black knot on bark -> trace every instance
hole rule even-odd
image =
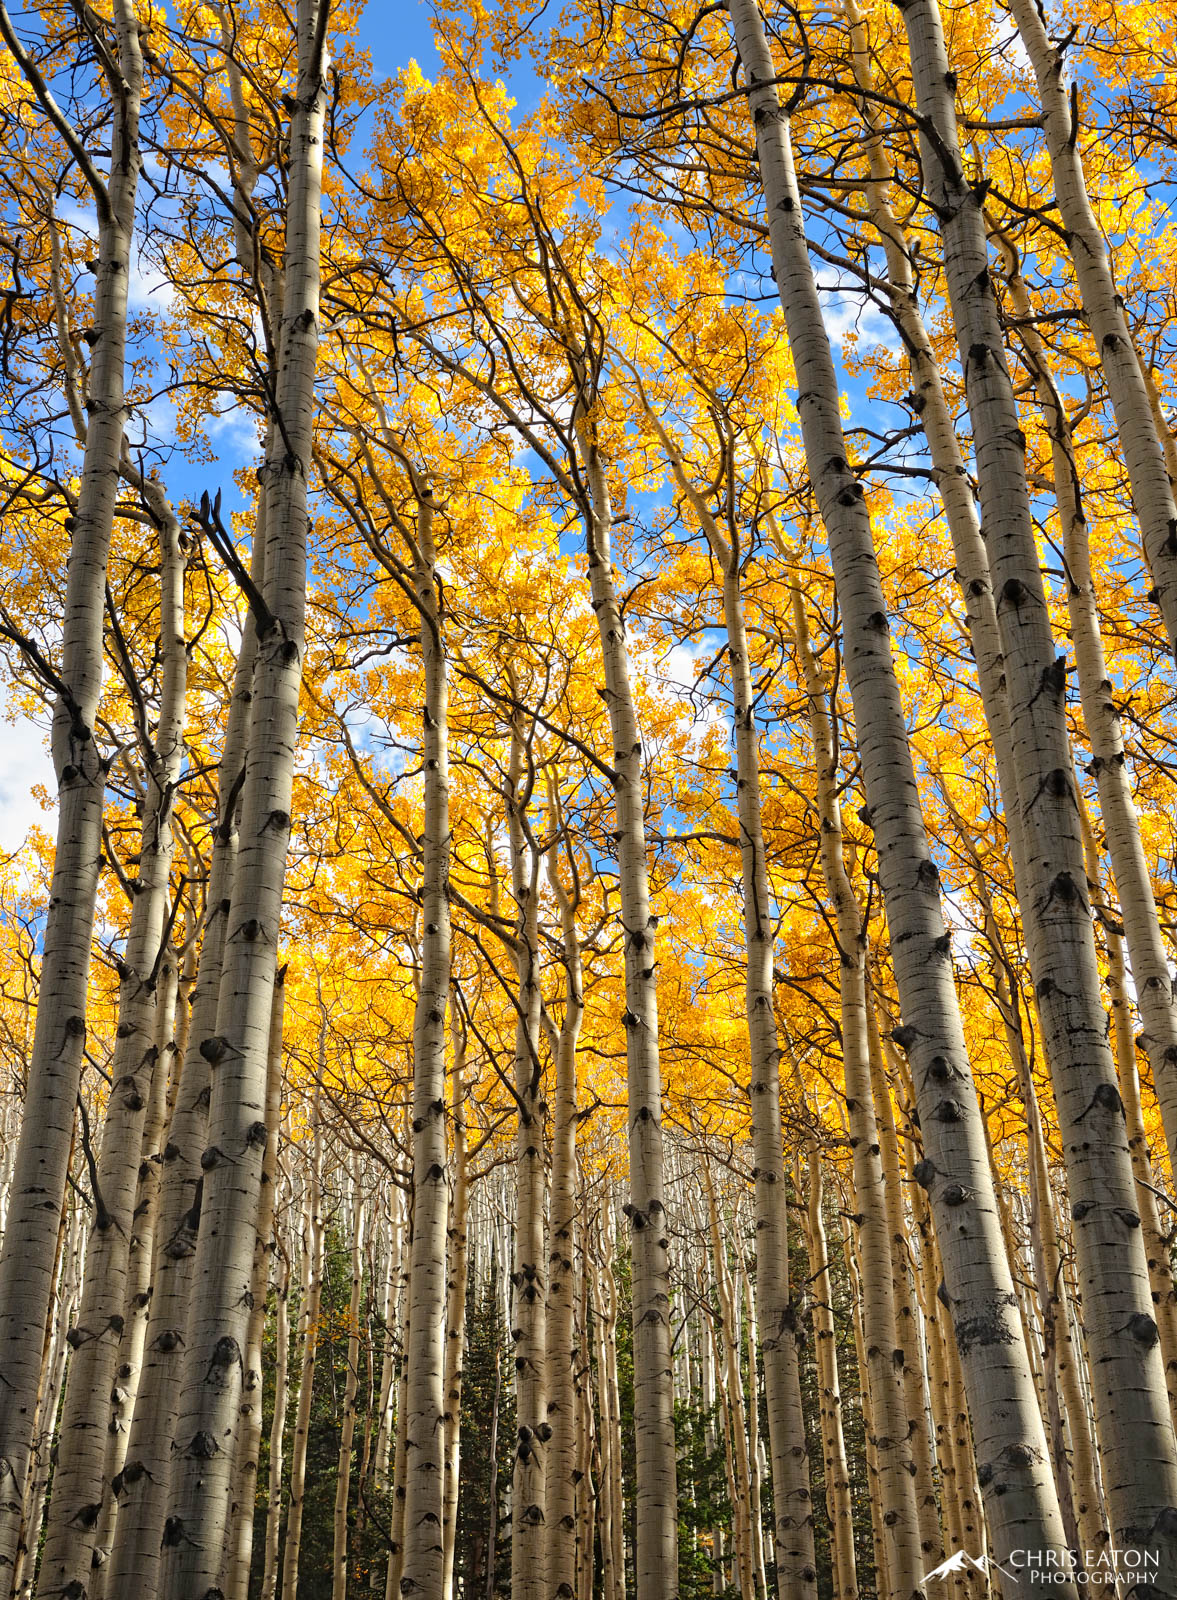
[[[943,1190],[943,1199],[945,1204],[951,1207],[956,1207],[966,1204],[971,1196],[971,1191],[959,1184],[950,1184]]]
[[[219,1447],[216,1440],[212,1434],[206,1430],[201,1430],[194,1435],[189,1448],[189,1453],[199,1459],[212,1459],[219,1453]]]
[[[246,1133],[245,1141],[246,1147],[264,1147],[268,1138],[268,1130],[266,1124],[262,1121],[255,1121],[249,1127]]]
[[[1154,1346],[1159,1342],[1159,1332],[1157,1324],[1151,1316],[1145,1313],[1135,1313],[1130,1318],[1127,1324],[1127,1330],[1133,1339],[1148,1349]]]
[[[952,1074],[951,1065],[943,1055],[935,1055],[929,1064],[927,1071],[927,1075],[934,1080],[940,1082],[948,1081]]]
[[[945,1098],[935,1109],[933,1116],[936,1121],[945,1124],[954,1124],[963,1121],[965,1115],[964,1108],[961,1103],[952,1098]]]
[[[228,1048],[227,1042],[223,1037],[215,1035],[203,1040],[199,1047],[200,1056],[212,1065],[217,1065],[224,1057]]]
[[[913,1167],[912,1176],[914,1181],[926,1190],[929,1189],[935,1175],[935,1165],[929,1158],[923,1158]]]
[[[901,1025],[892,1030],[891,1035],[892,1041],[905,1051],[911,1048],[918,1036],[918,1032],[912,1025]]]
[[[882,633],[889,633],[888,619],[883,611],[875,611],[868,615],[864,624],[867,630]]]
[[[1082,1221],[1094,1208],[1094,1203],[1086,1201],[1077,1201],[1072,1204],[1071,1211],[1071,1217],[1073,1221]]]

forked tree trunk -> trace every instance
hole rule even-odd
[[[786,115],[773,82],[775,71],[756,0],[731,0],[730,13],[757,139],[775,273],[797,375],[802,430],[809,470],[827,533],[847,642],[845,666],[855,711],[856,731],[905,1026],[902,1036],[912,1056],[926,1155],[916,1175],[927,1185],[941,1240],[956,1336],[966,1366],[988,1491],[986,1506],[997,1560],[1004,1561],[1015,1546],[1062,1552],[1064,1536],[1040,1412],[1016,1315],[1013,1283],[1004,1253],[980,1117],[954,986],[950,944],[920,807],[868,513],[862,488],[849,465],[839,412],[839,390],[807,248]]]
[[[330,0],[299,0],[296,23],[297,71],[290,140],[283,307],[273,392],[274,415],[262,477],[266,536],[265,577],[251,705],[249,745],[243,789],[240,844],[215,1035],[202,1044],[212,1066],[208,1146],[204,1153],[203,1221],[199,1237],[162,1566],[162,1583],[172,1600],[199,1600],[219,1584],[244,1373],[259,1195],[268,1133],[265,1122],[267,1061],[291,810],[299,692],[303,664],[308,524],[307,498],[313,434],[315,373],[319,339],[320,197],[326,91],[326,32]]]
[[[65,1194],[86,1036],[87,994],[102,836],[105,769],[93,730],[102,683],[105,585],[125,427],[125,356],[133,226],[140,165],[139,118],[142,75],[138,17],[132,0],[117,0],[112,10],[117,53],[109,87],[113,107],[109,177],[100,179],[71,129],[65,140],[94,193],[99,231],[93,313],[94,341],[88,378],[85,441],[69,556],[51,750],[57,783],[58,825],[48,909],[41,941],[37,1017],[0,1260],[0,1347],[3,1351],[3,1381],[0,1385],[0,1574],[7,1583],[13,1576],[30,1458],[46,1319],[53,1293],[58,1228]],[[60,133],[55,108],[37,70],[16,39],[7,11],[0,6],[0,33]]]
[[[1124,1118],[1102,1003],[1067,725],[1065,658],[1056,657],[1036,544],[1017,406],[1005,358],[999,315],[990,274],[979,187],[966,176],[959,150],[952,84],[937,0],[908,0],[903,9],[921,125],[921,161],[929,196],[943,237],[947,287],[973,427],[982,510],[1001,635],[1028,881],[1021,906],[1044,1041],[1058,1104],[1088,1342],[1095,1381],[1096,1425],[1114,1541],[1118,1548],[1154,1549],[1160,1562],[1157,1581],[1162,1589],[1177,1586],[1177,1453],[1152,1308]],[[973,1408],[974,1427],[985,1427],[977,1408]],[[1137,371],[1130,346],[1123,353]]]

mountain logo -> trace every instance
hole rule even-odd
[[[996,1573],[1016,1583],[1019,1581],[1016,1573],[994,1561],[983,1554],[976,1558],[964,1550],[958,1550],[924,1576],[922,1582],[942,1581],[957,1575],[970,1575],[974,1572],[984,1576]]]

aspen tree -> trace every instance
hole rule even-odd
[[[808,1181],[806,1228],[810,1270],[809,1277],[819,1391],[819,1419],[823,1445],[826,1506],[831,1532],[834,1600],[857,1600],[858,1591],[849,1469],[846,1454],[829,1255],[823,1216],[823,1183],[821,1161],[815,1142],[810,1143],[807,1161]]]
[[[656,918],[650,908],[642,782],[644,767],[641,733],[633,694],[626,632],[612,559],[613,512],[606,473],[592,417],[596,397],[585,389],[582,373],[574,422],[588,486],[585,527],[590,589],[604,663],[604,697],[613,742],[612,778],[615,800],[621,926],[624,932],[625,1008],[623,1015],[627,1052],[630,1200],[626,1210],[631,1223],[635,1393],[636,1477],[636,1600],[675,1600],[678,1590],[676,1457],[670,1383],[669,1289],[663,1189],[663,1147],[655,947]]]
[[[988,260],[980,193],[967,180],[959,151],[951,75],[935,0],[907,0],[903,14],[911,54],[925,180],[943,240],[948,293],[974,432],[979,486],[1003,651],[1028,880],[1022,908],[1038,1007],[1058,1104],[1095,1384],[1096,1426],[1116,1547],[1155,1548],[1161,1559],[1160,1584],[1177,1582],[1177,1453],[1151,1305],[1121,1099],[1106,1035],[1065,714],[1066,662],[1056,655],[1035,541],[1018,411],[1004,353]]]
[[[105,772],[94,730],[102,681],[105,583],[124,439],[127,306],[137,186],[140,169],[139,122],[143,75],[139,20],[133,0],[115,0],[112,43],[101,52],[112,109],[109,173],[100,176],[80,136],[58,107],[36,61],[17,37],[7,10],[0,5],[0,33],[49,125],[62,141],[93,195],[98,221],[93,317],[94,341],[86,385],[85,440],[71,533],[51,744],[57,786],[58,820],[52,884],[41,947],[37,1018],[0,1258],[0,1347],[3,1351],[3,1381],[0,1385],[0,1572],[11,1575],[15,1563],[32,1440],[44,1332],[52,1295],[58,1228],[64,1199],[86,1038],[87,992],[101,844]]]
[[[284,1444],[289,1393],[289,1306],[290,1268],[288,1255],[283,1249],[276,1287],[274,1397],[274,1406],[269,1439],[269,1460],[263,1564],[260,1600],[276,1600],[279,1572],[279,1539],[283,1498]]]
[[[247,1375],[243,1386],[242,1419],[234,1473],[233,1498],[230,1510],[232,1537],[226,1552],[222,1586],[227,1600],[246,1600],[251,1572],[259,1457],[263,1425],[262,1346],[271,1264],[278,1248],[274,1225],[277,1195],[278,1159],[281,1126],[283,1029],[285,1016],[286,968],[280,968],[276,978],[268,1044],[266,1118],[268,1135],[259,1200],[247,1351]],[[286,1360],[287,1352],[279,1350],[279,1362]]]
[[[200,1235],[163,1557],[162,1583],[176,1600],[196,1600],[218,1584],[244,1367],[259,1191],[268,1131],[265,1125],[266,1071],[286,859],[304,636],[308,485],[314,412],[314,381],[319,338],[320,205],[328,0],[300,0],[296,17],[297,73],[291,130],[283,306],[273,397],[274,422],[260,484],[266,503],[265,586],[261,596],[238,858],[215,1035],[203,1045],[212,1068]]]
[[[508,776],[507,811],[515,917],[514,953],[517,982],[514,1069],[514,1084],[517,1106],[515,1227],[511,1332],[515,1352],[516,1444],[512,1477],[511,1592],[522,1600],[541,1600],[545,1582],[545,1527],[544,1482],[548,1426],[543,1386],[545,1373],[544,1206],[545,1176],[541,1061],[539,1051],[542,999],[538,934],[538,896],[541,859],[527,816],[535,789],[534,726],[529,737],[517,716],[512,719]],[[509,664],[506,677],[514,700],[519,701],[519,683]]]
[[[742,590],[743,549],[737,525],[721,528],[695,483],[687,476],[681,453],[642,393],[643,401],[680,491],[691,506],[722,576],[723,613],[733,700],[745,942],[745,1005],[751,1060],[750,1096],[753,1122],[757,1273],[774,1491],[774,1555],[780,1595],[804,1596],[816,1582],[808,1460],[800,1445],[804,1435],[794,1313],[789,1288],[786,1202],[780,1122],[780,1050],[773,1007],[773,945],[772,906],[761,812],[759,746]]]
[[[1078,462],[1064,403],[1052,376],[1045,344],[1033,324],[1033,315],[1017,252],[1007,234],[997,234],[1005,261],[1011,309],[1024,322],[1018,330],[1050,442],[1054,493],[1063,539],[1067,600],[1081,708],[1092,755],[1091,762],[1143,1025],[1143,1037],[1162,1114],[1171,1163],[1177,1148],[1177,1004],[1132,790],[1132,780],[1102,641]]]
[[[156,733],[144,746],[144,790],[136,882],[127,938],[119,971],[118,1022],[101,1148],[95,1167],[94,1222],[86,1248],[85,1276],[59,1427],[58,1454],[37,1589],[45,1593],[88,1587],[109,1488],[105,1475],[112,1394],[126,1319],[129,1255],[144,1127],[151,1099],[153,1075],[168,1068],[169,1055],[157,1038],[156,1013],[168,961],[170,878],[174,839],[172,812],[184,748],[183,733],[188,658],[184,627],[184,554],[179,527],[161,492],[152,484],[147,502],[155,521],[160,547],[161,692]]]
[[[1011,1311],[1016,1302],[1001,1239],[979,1113],[954,989],[950,942],[941,913],[937,870],[928,849],[889,642],[886,614],[863,489],[848,464],[840,419],[837,382],[808,255],[789,138],[788,117],[774,85],[775,71],[756,0],[730,0],[730,15],[757,140],[776,279],[797,374],[802,429],[811,478],[827,533],[846,636],[845,669],[856,713],[857,736],[904,1019],[903,1037],[914,1060],[926,1154],[917,1176],[927,1182],[945,1254],[946,1280],[957,1338],[969,1371],[979,1443],[989,1488],[986,1507],[998,1561],[1016,1546],[1059,1551],[1064,1539],[1041,1417],[1028,1371],[1006,1354],[1023,1343]]]
[[[156,1581],[171,1462],[171,1445],[179,1402],[178,1388],[203,1195],[200,1156],[205,1144],[210,1068],[204,1045],[214,1035],[238,837],[237,812],[243,774],[256,634],[251,620],[246,624],[238,657],[220,763],[218,798],[196,982],[161,1168],[151,1294],[144,1353],[124,1462],[111,1485],[119,1506],[107,1574],[107,1587],[112,1597],[134,1584],[150,1594]],[[259,582],[261,560],[254,547],[253,578]]]
[[[1055,46],[1047,33],[1045,13],[1034,0],[1005,0],[1034,71],[1064,244],[1073,265],[1082,309],[1096,349],[1111,402],[1133,504],[1154,586],[1148,595],[1160,609],[1171,649],[1177,649],[1177,498],[1166,468],[1162,439],[1115,279],[1108,247],[1088,193],[1081,147],[1078,86],[1068,78],[1065,57],[1069,40]],[[1177,1042],[1170,1040],[1163,1046],[1165,1074],[1177,1078]]]
[[[444,1566],[443,1589],[445,1600],[452,1594],[460,1484],[462,1383],[466,1332],[466,1305],[469,1267],[468,1224],[470,1180],[464,1098],[467,1092],[466,1063],[468,1028],[456,1005],[450,1010],[450,1033],[452,1057],[451,1094],[453,1191],[447,1232],[448,1264],[444,1390],[446,1404],[443,1519]]]
[[[322,1130],[316,1097],[313,1118],[312,1148],[303,1204],[301,1247],[302,1263],[298,1335],[299,1361],[298,1399],[291,1439],[288,1497],[280,1585],[281,1600],[296,1600],[298,1586],[311,1414],[320,1328],[326,1236],[322,1189]],[[320,1039],[325,1029],[325,1017],[320,1024]]]
[[[823,877],[833,911],[838,953],[842,1060],[852,1159],[859,1271],[863,1289],[862,1319],[870,1388],[873,1442],[879,1473],[879,1509],[886,1531],[888,1583],[896,1600],[917,1587],[926,1565],[921,1554],[911,1436],[916,1420],[907,1416],[905,1387],[907,1352],[899,1345],[884,1172],[871,1076],[865,954],[866,940],[856,896],[846,871],[840,805],[837,793],[837,756],[826,701],[827,688],[812,650],[804,600],[794,571],[790,578],[794,641],[800,663],[816,769],[816,802]]]
[[[359,1373],[366,1203],[362,1192],[358,1161],[354,1161],[352,1178],[351,1253],[351,1288],[348,1312],[348,1338],[333,1522],[333,1551],[332,1600],[346,1600],[348,1584],[348,1525],[347,1518],[351,1477],[351,1460],[354,1440]]]
[[[582,1358],[575,1323],[576,1302],[575,1239],[578,1199],[576,1192],[576,1142],[578,1095],[577,1047],[583,1015],[583,966],[577,916],[581,896],[579,870],[561,811],[556,776],[546,770],[547,804],[552,835],[545,857],[546,876],[559,911],[565,1007],[554,1041],[556,1079],[553,1118],[546,1323],[546,1414],[550,1435],[546,1447],[545,1515],[546,1522],[545,1600],[571,1600],[576,1594],[577,1486],[584,1481],[583,1450],[577,1436],[584,1419],[578,1416],[576,1366]],[[563,847],[571,884],[565,885],[558,859]]]
[[[445,1242],[447,1214],[445,1111],[446,1021],[450,985],[448,695],[443,619],[433,527],[435,507],[429,489],[420,489],[414,547],[413,591],[421,622],[421,649],[425,682],[422,741],[425,782],[421,896],[422,916],[421,975],[414,1016],[412,1129],[413,1189],[403,1411],[404,1484],[403,1559],[398,1561],[400,1594],[426,1599],[441,1592],[443,1577],[444,1457]]]

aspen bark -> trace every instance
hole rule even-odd
[[[263,1411],[262,1348],[271,1265],[277,1246],[274,1230],[282,1092],[282,1059],[286,968],[281,968],[276,978],[268,1048],[266,1118],[268,1133],[257,1219],[247,1356],[248,1365],[243,1388],[240,1429],[230,1511],[232,1538],[226,1553],[222,1587],[227,1600],[246,1600],[251,1570]]]
[[[839,799],[837,757],[826,702],[826,688],[811,647],[804,601],[795,576],[790,579],[794,640],[800,661],[815,761],[820,850],[826,892],[833,910],[838,953],[842,1060],[852,1159],[858,1259],[863,1291],[862,1317],[880,1498],[876,1510],[884,1522],[888,1579],[893,1600],[901,1600],[918,1587],[926,1564],[921,1553],[911,1436],[915,1420],[908,1418],[905,1389],[907,1353],[899,1344],[891,1255],[891,1235],[880,1140],[871,1079],[865,956],[866,941],[857,900],[846,870]]]
[[[273,393],[274,418],[260,484],[266,503],[265,588],[252,690],[249,745],[243,789],[240,843],[215,1036],[203,1043],[212,1067],[208,1146],[204,1153],[203,1222],[198,1239],[193,1314],[189,1324],[162,1568],[162,1583],[174,1600],[197,1600],[218,1584],[245,1361],[258,1199],[268,1132],[265,1123],[267,1057],[288,840],[304,638],[308,523],[307,496],[314,413],[314,381],[319,338],[319,250],[323,128],[326,104],[325,40],[330,0],[300,0],[296,18],[297,80],[291,129],[282,318]]]
[[[167,1136],[162,1154],[151,1294],[144,1354],[123,1467],[111,1484],[119,1506],[106,1580],[111,1598],[134,1588],[152,1594],[157,1578],[179,1394],[178,1390],[202,1205],[203,1184],[200,1160],[207,1129],[210,1064],[203,1047],[214,1034],[238,840],[237,813],[244,766],[256,633],[249,621],[239,651],[219,771],[217,824],[214,832],[197,978]],[[254,582],[261,580],[262,555],[255,543]]]
[[[469,1255],[467,1234],[470,1184],[464,1099],[467,1089],[465,1072],[466,1030],[456,1008],[450,1008],[450,1034],[453,1059],[451,1089],[453,1189],[448,1230],[448,1268],[444,1389],[446,1407],[443,1516],[444,1571],[443,1576],[443,1600],[448,1600],[452,1593],[460,1485],[461,1412]]]
[[[943,237],[947,285],[974,435],[983,516],[1002,644],[1028,880],[1022,909],[1038,1007],[1061,1121],[1088,1340],[1095,1374],[1096,1426],[1116,1547],[1155,1548],[1160,1558],[1160,1587],[1177,1585],[1177,1453],[1151,1304],[1121,1098],[1106,1034],[1065,713],[1065,659],[1056,656],[1035,540],[1017,405],[1005,358],[978,191],[966,178],[959,151],[950,74],[936,0],[908,0],[903,13],[912,59],[924,177]],[[1123,352],[1137,370],[1131,347]]]
[[[592,500],[585,530],[592,605],[596,616],[604,665],[604,697],[613,740],[612,777],[615,799],[621,923],[624,934],[625,1010],[621,1018],[626,1038],[628,1093],[630,1199],[627,1210],[631,1225],[635,1393],[636,1479],[636,1588],[638,1600],[675,1600],[678,1590],[676,1457],[671,1393],[670,1304],[663,1182],[662,1090],[659,1051],[654,918],[650,908],[643,799],[643,746],[631,685],[625,626],[612,563],[612,510],[605,471],[590,417],[580,414],[576,423]]]
[[[288,1503],[280,1590],[281,1600],[296,1600],[301,1552],[302,1522],[305,1496],[307,1456],[321,1314],[326,1227],[322,1212],[321,1168],[321,1131],[316,1104],[312,1159],[305,1198],[301,1247],[303,1259],[300,1293],[299,1330],[300,1366],[298,1399],[291,1443]]]
[[[751,1062],[750,1096],[753,1128],[757,1275],[774,1491],[774,1546],[778,1591],[800,1600],[817,1590],[812,1511],[801,1397],[794,1311],[789,1288],[786,1204],[781,1134],[780,1053],[773,1002],[773,921],[761,812],[759,746],[741,584],[741,552],[735,525],[722,531],[695,484],[688,481],[680,454],[658,419],[649,412],[677,481],[691,505],[723,575],[723,609],[733,700],[745,947],[745,1006]]]
[[[423,721],[425,812],[421,888],[423,925],[421,975],[414,1018],[413,1051],[413,1198],[404,1416],[404,1477],[404,1536],[399,1585],[401,1595],[429,1600],[441,1593],[443,1580],[444,1460],[444,1366],[446,1291],[445,1245],[447,1214],[445,1111],[446,1025],[450,981],[448,705],[445,648],[433,532],[434,503],[426,496],[419,503],[413,586],[421,622],[421,645],[425,682]]]
[[[575,917],[579,895],[574,857],[570,845],[567,852],[573,876],[571,892],[564,885],[558,863],[560,810],[553,780],[549,780],[548,803],[554,835],[546,857],[547,878],[559,909],[564,973],[564,1012],[555,1042],[555,1096],[551,1150],[550,1212],[546,1322],[546,1416],[550,1434],[546,1447],[546,1557],[545,1600],[572,1600],[576,1593],[577,1521],[577,1484],[584,1479],[583,1451],[579,1448],[578,1429],[583,1425],[577,1398],[576,1368],[581,1360],[576,1328],[575,1232],[578,1204],[576,1191],[577,1047],[583,1011],[581,946]]]
[[[511,1592],[521,1600],[541,1600],[545,1583],[545,1519],[544,1486],[547,1428],[544,1388],[544,1196],[545,1178],[541,1062],[539,1054],[541,1011],[538,930],[538,887],[540,860],[526,817],[535,786],[535,771],[528,742],[517,718],[512,723],[509,764],[508,827],[510,841],[512,889],[516,907],[514,954],[517,979],[514,1078],[517,1113],[515,1153],[516,1198],[511,1335],[515,1351],[516,1443],[512,1476]],[[508,679],[516,700],[519,692],[514,673],[508,668]]]
[[[904,1021],[903,1038],[912,1053],[927,1157],[916,1175],[927,1183],[943,1247],[956,1334],[969,1375],[989,1493],[986,1506],[998,1561],[1016,1547],[1061,1551],[1064,1537],[1041,1417],[1013,1307],[1017,1304],[1003,1248],[977,1102],[954,987],[949,936],[944,925],[935,866],[928,849],[897,682],[869,518],[861,485],[849,468],[840,420],[838,386],[808,256],[785,113],[773,83],[774,69],[756,0],[731,0],[730,11],[757,139],[777,283],[796,368],[806,458],[827,532],[848,644],[845,659]],[[1021,1346],[1022,1361],[1009,1357]]]
[[[284,1443],[289,1395],[289,1302],[290,1270],[288,1258],[283,1254],[276,1287],[274,1408],[269,1439],[270,1446],[265,1527],[265,1544],[260,1600],[275,1600],[279,1575],[279,1539],[283,1498],[283,1471]]]
[[[0,1347],[4,1351],[0,1403],[0,1572],[10,1579],[15,1563],[31,1448],[46,1318],[52,1299],[58,1228],[64,1200],[86,1035],[87,991],[101,845],[105,768],[93,731],[102,681],[105,584],[124,436],[127,305],[137,185],[140,169],[139,120],[142,74],[138,16],[132,0],[116,0],[113,13],[117,58],[108,83],[113,108],[109,177],[100,179],[71,129],[63,136],[93,192],[99,220],[93,320],[96,333],[88,375],[84,451],[71,539],[58,670],[62,687],[54,707],[51,750],[57,782],[58,821],[51,890],[41,944],[37,1018],[0,1258]],[[0,6],[0,33],[58,133],[66,127],[39,73],[16,38],[7,10]]]
[[[838,1371],[836,1333],[828,1247],[822,1211],[823,1191],[821,1160],[815,1145],[811,1144],[808,1156],[808,1196],[806,1214],[810,1272],[809,1279],[819,1391],[819,1421],[823,1444],[826,1505],[830,1525],[834,1600],[857,1600],[858,1590],[850,1481],[843,1426],[842,1398]]]
[[[348,1313],[348,1338],[333,1522],[333,1553],[332,1600],[346,1600],[348,1584],[348,1508],[351,1479],[351,1462],[355,1431],[360,1355],[364,1257],[365,1201],[362,1193],[357,1161],[352,1181],[351,1252],[351,1289]]]
[[[85,1274],[61,1414],[56,1464],[37,1590],[49,1594],[88,1589],[92,1567],[102,1561],[96,1543],[105,1518],[110,1487],[106,1474],[112,1398],[126,1321],[130,1251],[144,1130],[157,1071],[166,1074],[169,1055],[157,1036],[157,1006],[174,984],[166,948],[173,846],[172,808],[184,750],[183,731],[188,661],[184,628],[184,554],[179,527],[162,494],[152,485],[147,501],[158,531],[160,551],[160,651],[163,669],[157,730],[144,752],[144,784],[137,878],[119,977],[118,1019],[101,1148],[94,1170],[94,1220],[86,1249]]]
[[[1053,483],[1063,541],[1068,608],[1082,714],[1092,755],[1090,770],[1094,775],[1143,1028],[1142,1040],[1151,1066],[1172,1166],[1177,1170],[1177,1004],[1136,808],[1119,715],[1104,653],[1077,460],[1065,405],[1052,377],[1045,345],[1035,326],[1018,256],[1009,239],[997,234],[1005,258],[1012,311],[1022,320],[1019,332],[1050,441]]]

